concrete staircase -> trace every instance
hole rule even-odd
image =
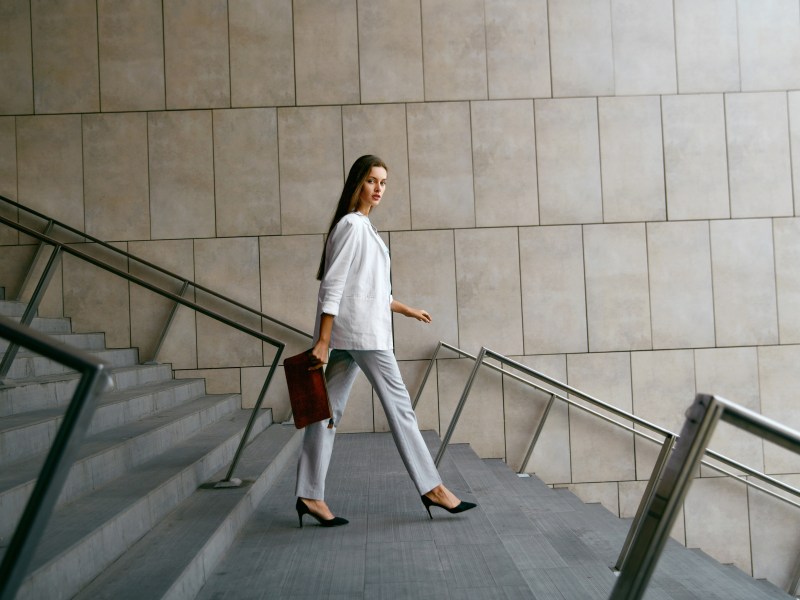
[[[164,597],[193,597],[277,475],[294,456],[300,440],[294,429],[274,424],[270,410],[261,411],[235,476],[246,480],[241,488],[217,490],[202,485],[224,478],[251,412],[241,410],[239,395],[206,395],[204,380],[174,379],[170,365],[139,365],[136,349],[106,349],[103,334],[72,334],[69,319],[35,319],[32,327],[99,357],[110,366],[114,387],[101,397],[78,458],[71,471],[17,598],[41,599],[99,596],[86,588],[113,564],[132,564],[131,570],[148,579],[154,563],[168,562],[173,570],[161,579]],[[0,553],[2,557],[37,477],[44,458],[78,382],[78,375],[58,364],[21,349],[9,375],[10,384],[0,387]],[[25,306],[0,299],[0,315],[19,320]],[[0,354],[6,351],[8,343],[0,339]]]

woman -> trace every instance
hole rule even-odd
[[[329,527],[347,524],[347,520],[333,515],[324,500],[324,486],[335,435],[335,427],[341,419],[349,393],[359,369],[363,371],[380,399],[402,459],[431,518],[430,507],[437,506],[451,513],[458,513],[473,508],[476,504],[461,501],[444,486],[418,428],[408,392],[402,380],[393,352],[391,311],[428,323],[432,321],[428,311],[406,306],[391,297],[389,251],[368,218],[372,209],[379,205],[386,186],[387,166],[377,156],[365,155],[356,160],[350,170],[329,230],[317,277],[320,281],[314,343],[311,353],[319,369],[327,362],[326,377],[333,415],[331,421],[322,421],[306,427],[298,468],[296,491],[296,508],[301,528],[303,515],[309,514],[323,526]]]

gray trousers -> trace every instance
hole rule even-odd
[[[395,442],[405,466],[421,496],[442,483],[430,453],[420,433],[409,395],[401,376],[393,351],[381,351],[331,350],[326,371],[326,378],[335,426],[340,423],[351,388],[359,371],[363,371],[381,401]],[[336,433],[335,427],[329,429],[327,420],[308,425],[305,429],[302,449],[298,463],[296,489],[297,497],[313,499],[324,499],[325,482]]]

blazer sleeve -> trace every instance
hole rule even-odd
[[[339,314],[339,306],[344,291],[346,280],[358,248],[360,239],[352,221],[344,219],[337,224],[327,240],[325,273],[319,289],[319,304],[323,313],[335,316]]]

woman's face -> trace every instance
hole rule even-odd
[[[386,187],[387,172],[385,168],[374,165],[371,169],[359,192],[356,208],[359,212],[368,215],[371,210],[379,204]]]

